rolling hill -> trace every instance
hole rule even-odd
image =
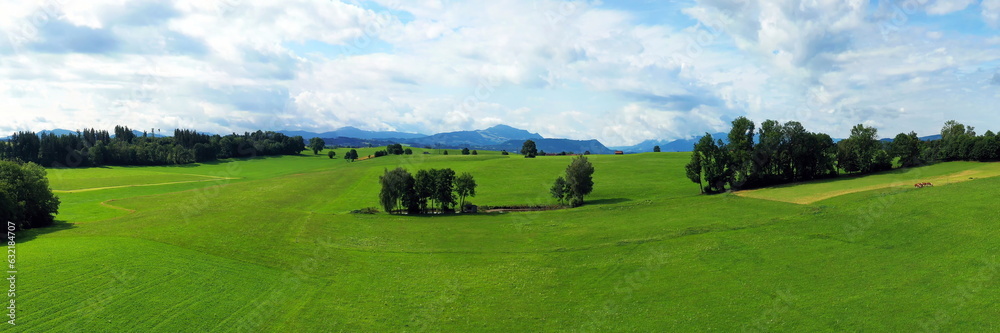
[[[484,151],[478,156],[423,154],[383,157],[353,163],[311,155],[226,160],[200,165],[49,170],[49,179],[63,203],[55,227],[31,230],[18,235],[18,331],[243,331],[268,332],[331,331],[918,331],[993,331],[1000,323],[995,313],[1000,294],[991,291],[998,274],[995,188],[1000,178],[979,178],[921,189],[891,184],[997,168],[996,164],[948,163],[867,177],[785,186],[750,197],[728,194],[705,196],[683,174],[689,154],[675,153],[592,156],[595,186],[584,207],[556,211],[422,216],[352,214],[351,210],[378,205],[378,177],[387,169],[449,168],[473,174],[479,186],[473,201],[481,205],[553,204],[548,192],[552,179],[561,174],[572,157],[522,158]],[[839,192],[853,190],[811,203],[795,204],[796,193]]]

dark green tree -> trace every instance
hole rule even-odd
[[[896,136],[890,145],[891,157],[899,157],[899,161],[902,167],[912,167],[921,165],[923,162],[921,156],[922,152],[924,149],[924,145],[915,132],[910,132],[909,134],[901,133]]]
[[[653,152],[654,152],[658,153],[661,152],[660,146],[657,145],[653,147]]]
[[[0,160],[0,220],[13,223],[16,230],[21,230],[48,226],[53,224],[55,215],[58,211],[60,200],[53,194],[46,177],[46,170],[39,165],[32,162],[24,163]]]
[[[556,198],[561,206],[564,202],[565,198],[567,197],[568,187],[566,182],[564,178],[560,175],[555,181],[553,185],[550,189],[550,193],[553,198]]]
[[[693,152],[689,163],[685,167],[686,176],[690,181],[698,184],[701,193],[704,193],[704,189],[702,185],[702,175],[701,154],[697,152]]]
[[[520,153],[527,158],[534,158],[538,153],[538,151],[535,142],[532,140],[526,140],[523,144]]]
[[[428,213],[431,207],[433,207],[433,202],[428,202],[432,200],[435,188],[435,182],[434,178],[435,174],[428,170],[418,170],[415,177],[415,183],[414,187],[418,205],[421,213]]]
[[[593,179],[594,167],[584,155],[573,159],[571,163],[566,170],[566,176],[565,180],[569,190],[569,197],[570,205],[574,207],[580,206],[584,204],[584,196],[592,192],[594,184]]]
[[[725,185],[727,181],[727,165],[728,155],[725,150],[725,146],[721,140],[713,141],[712,135],[707,133],[695,146],[695,153],[701,154],[700,158],[702,169],[702,176],[707,185],[707,192],[714,193],[725,191]]]
[[[327,154],[330,159],[332,159],[336,156],[336,152],[333,150],[328,151],[328,154]]]
[[[457,178],[456,177],[454,186],[456,191],[459,198],[459,209],[464,210],[466,202],[466,197],[476,197],[476,189],[477,185],[472,175],[468,173],[464,173]]]
[[[728,135],[729,144],[727,146],[729,154],[728,159],[731,164],[731,176],[728,181],[732,189],[740,189],[747,183],[751,182],[754,171],[754,165],[753,161],[754,147],[755,125],[752,121],[744,117],[739,117],[732,121],[732,128]]]
[[[470,153],[470,152],[469,148],[464,148],[461,150],[461,154],[464,155],[469,155]]]
[[[381,190],[379,196],[381,205],[386,212],[391,214],[402,206],[402,202],[405,196],[410,189],[406,188],[410,178],[412,178],[409,172],[402,168],[397,168],[392,170],[385,170],[384,174],[379,178],[381,186]]]
[[[350,161],[351,162],[353,162],[359,158],[358,153],[356,149],[352,149],[346,153],[345,154],[344,158]]]
[[[453,188],[455,177],[455,172],[451,169],[432,169],[431,173],[434,179],[434,190],[432,196],[433,200],[438,204],[441,212],[444,212],[450,209],[453,204],[455,204],[455,197]]]

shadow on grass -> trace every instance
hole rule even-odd
[[[75,224],[64,221],[57,220],[50,226],[42,228],[35,228],[21,231],[16,235],[15,240],[18,244],[30,241],[42,235],[76,228]]]
[[[625,198],[609,198],[607,199],[589,200],[585,201],[585,205],[607,205],[618,204],[632,201],[631,199]]]
[[[872,176],[887,175],[901,175],[909,173],[915,169],[930,165],[925,165],[923,166],[907,168],[902,168],[865,174],[856,173],[852,174],[841,174],[833,177],[809,180],[786,183],[781,184],[741,189],[742,190],[773,189],[776,189],[792,187],[809,184],[824,184],[850,180],[861,179]]]
[[[415,214],[411,215],[407,214],[394,214],[390,216],[395,217],[399,217],[419,219],[434,218],[454,218],[466,216],[489,217],[493,217],[502,216],[508,213],[496,212],[482,212],[480,213],[456,213],[434,214]],[[378,214],[379,215],[388,216],[382,213]],[[364,213],[359,215],[364,216]],[[375,215],[367,215],[370,216],[377,216]]]

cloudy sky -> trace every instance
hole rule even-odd
[[[799,120],[810,130],[845,137],[854,123],[878,126],[882,137],[913,129],[922,135],[937,133],[944,121],[953,118],[981,130],[1000,128],[1000,0],[932,0],[884,1],[850,0],[550,1],[546,0],[450,1],[189,0],[175,1],[60,0],[2,1],[0,11],[0,134],[20,130],[103,128],[121,124],[136,128],[190,128],[219,133],[259,129],[329,131],[343,126],[426,133],[484,128],[503,123],[553,137],[600,140],[607,145],[634,144],[647,139],[676,139],[700,133],[723,131],[733,118]]]

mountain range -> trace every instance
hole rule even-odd
[[[301,136],[308,139],[313,137],[328,138],[344,137],[362,139],[388,139],[392,138],[409,139],[428,137],[427,135],[415,133],[410,133],[391,131],[372,131],[362,130],[351,126],[347,126],[333,131],[319,133],[304,131],[291,131],[283,130],[279,132],[289,136]]]
[[[535,140],[538,150],[550,153],[569,152],[581,153],[588,151],[594,154],[609,154],[614,152],[596,140],[577,140],[545,138],[539,134],[505,125],[497,125],[486,129],[478,130],[449,132],[423,136],[416,134],[400,137],[398,132],[378,132],[357,130],[352,136],[345,135],[341,130],[323,133],[316,133],[301,131],[278,131],[287,135],[299,135],[305,138],[320,137],[330,145],[353,146],[362,146],[366,145],[379,146],[394,143],[401,143],[413,146],[446,149],[460,149],[464,148],[490,150],[506,150],[512,152],[519,152],[525,140]]]

